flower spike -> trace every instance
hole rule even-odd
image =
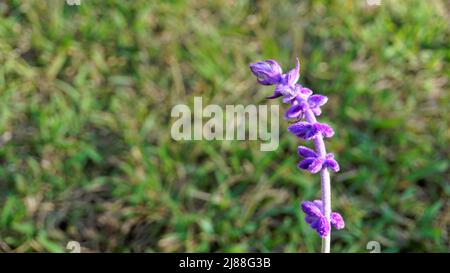
[[[250,69],[257,78],[258,82],[263,85],[275,85],[275,89],[273,95],[266,98],[271,99],[282,97],[282,102],[291,104],[284,116],[286,120],[295,119],[297,122],[288,127],[288,131],[303,140],[313,140],[315,145],[315,150],[302,146],[298,146],[298,155],[303,158],[298,164],[298,168],[306,170],[313,174],[320,172],[322,181],[322,200],[308,201],[301,202],[301,209],[306,214],[305,220],[323,239],[322,252],[330,252],[330,236],[332,226],[339,230],[345,227],[344,219],[339,213],[331,211],[330,183],[329,170],[336,172],[340,171],[340,166],[332,153],[326,153],[324,142],[324,138],[329,138],[334,135],[334,131],[328,124],[317,122],[315,117],[321,115],[322,112],[321,107],[327,103],[328,99],[325,95],[313,94],[312,90],[297,83],[299,79],[300,63],[297,58],[296,66],[285,74],[282,73],[282,69],[276,61],[270,60],[255,63],[250,65]]]

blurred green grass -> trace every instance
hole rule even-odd
[[[84,0],[79,7],[65,5],[64,1],[10,0],[0,4],[0,251],[65,251],[67,241],[80,241],[85,251],[163,252],[315,252],[320,248],[320,240],[306,225],[298,208],[299,200],[318,198],[320,187],[316,177],[296,170],[298,141],[286,132],[287,123],[282,124],[279,150],[261,153],[258,142],[218,142],[196,141],[175,142],[170,138],[171,108],[178,103],[192,104],[194,96],[202,96],[205,104],[267,104],[264,98],[273,90],[257,86],[247,67],[249,62],[274,57],[289,68],[298,55],[302,61],[301,83],[330,97],[322,118],[335,128],[336,136],[328,142],[328,150],[336,152],[342,171],[332,177],[334,209],[346,216],[347,228],[333,234],[333,252],[366,252],[367,241],[380,241],[383,252],[448,252],[450,248],[449,119],[450,34],[448,5],[443,1],[383,1],[380,6],[369,7],[364,1],[240,1],[156,1]]]

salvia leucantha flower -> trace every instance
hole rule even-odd
[[[332,153],[328,153],[325,157],[320,157],[316,152],[311,149],[304,146],[298,146],[298,154],[305,158],[298,164],[298,168],[307,170],[312,173],[316,173],[320,171],[323,167],[332,169],[333,171],[338,172],[340,168]]]
[[[340,214],[336,212],[331,212],[331,220],[329,223],[323,214],[323,206],[321,200],[316,200],[312,202],[310,201],[302,201],[301,206],[302,211],[306,214],[305,221],[322,237],[326,237],[329,233],[331,228],[330,224],[338,230],[344,228],[345,226],[344,220]]]
[[[257,80],[260,84],[265,85],[270,85],[277,84],[281,82],[282,74],[282,70],[280,66],[276,61],[272,60],[268,60],[263,62],[258,62],[250,65],[251,70],[257,78]]]
[[[285,114],[285,119],[290,120],[295,120],[295,123],[288,127],[288,131],[303,140],[313,140],[317,150],[313,150],[304,146],[298,146],[298,155],[304,158],[299,162],[298,167],[312,173],[325,172],[324,174],[329,176],[328,172],[323,171],[329,169],[337,173],[340,168],[332,153],[326,153],[323,138],[329,138],[334,135],[334,131],[328,124],[317,122],[315,116],[321,115],[321,108],[328,100],[326,96],[315,94],[308,88],[304,87],[298,83],[300,66],[298,58],[295,68],[284,74],[280,65],[274,60],[263,61],[254,63],[250,65],[250,69],[257,78],[258,82],[263,85],[274,85],[275,87],[273,95],[266,98],[271,99],[282,97],[283,103],[288,103],[290,106]],[[301,208],[306,215],[305,220],[312,228],[316,230],[321,237],[326,237],[330,232],[331,226],[340,229],[344,228],[344,221],[341,215],[328,209],[329,217],[327,221],[323,204],[330,201],[330,196],[325,196],[324,200],[308,201],[301,202]],[[327,185],[326,183],[322,183],[322,188]],[[324,182],[324,177],[321,175],[322,182]]]

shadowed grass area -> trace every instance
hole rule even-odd
[[[300,142],[286,131],[288,122],[281,122],[280,147],[274,152],[260,152],[258,141],[173,141],[170,135],[171,108],[178,103],[193,105],[193,96],[203,96],[203,104],[278,104],[264,99],[273,89],[258,86],[247,65],[258,60],[275,58],[286,67],[292,67],[297,56],[301,59],[301,83],[329,97],[322,119],[335,128],[336,136],[327,142],[327,150],[334,151],[342,171],[332,176],[333,207],[346,217],[346,229],[333,233],[332,250],[336,252],[365,252],[368,241],[380,241],[383,252],[449,252],[450,241],[449,108],[450,45],[449,8],[444,1],[382,1],[381,6],[369,6],[363,1],[229,1],[159,1],[81,0],[81,6],[67,6],[64,1],[8,0],[0,4],[0,251],[64,251],[68,240],[80,241],[84,251],[208,252],[314,252],[320,249],[320,239],[306,224],[298,207],[300,200],[319,198],[319,177],[298,171],[296,149]]]

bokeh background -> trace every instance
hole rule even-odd
[[[379,241],[383,252],[448,252],[450,248],[449,119],[450,34],[448,1],[382,1],[380,6],[370,6],[364,1],[259,1],[219,0],[161,1],[81,0],[81,6],[69,6],[62,0],[2,0],[0,7],[0,252],[65,252],[67,241],[79,241],[86,252],[318,252],[321,240],[306,224],[298,207],[301,200],[319,198],[319,176],[298,171],[296,149],[300,142],[286,131],[288,124],[281,120],[280,147],[275,151],[261,153],[259,141],[173,141],[170,136],[171,108],[178,103],[193,105],[193,96],[202,96],[204,104],[280,104],[263,98],[272,93],[272,88],[258,86],[248,67],[249,62],[272,58],[277,59],[285,69],[292,67],[297,56],[302,60],[301,84],[330,97],[321,119],[335,127],[336,135],[326,143],[329,151],[335,151],[342,171],[332,176],[333,209],[345,215],[347,228],[333,233],[332,250],[336,252],[365,252],[368,241]]]

